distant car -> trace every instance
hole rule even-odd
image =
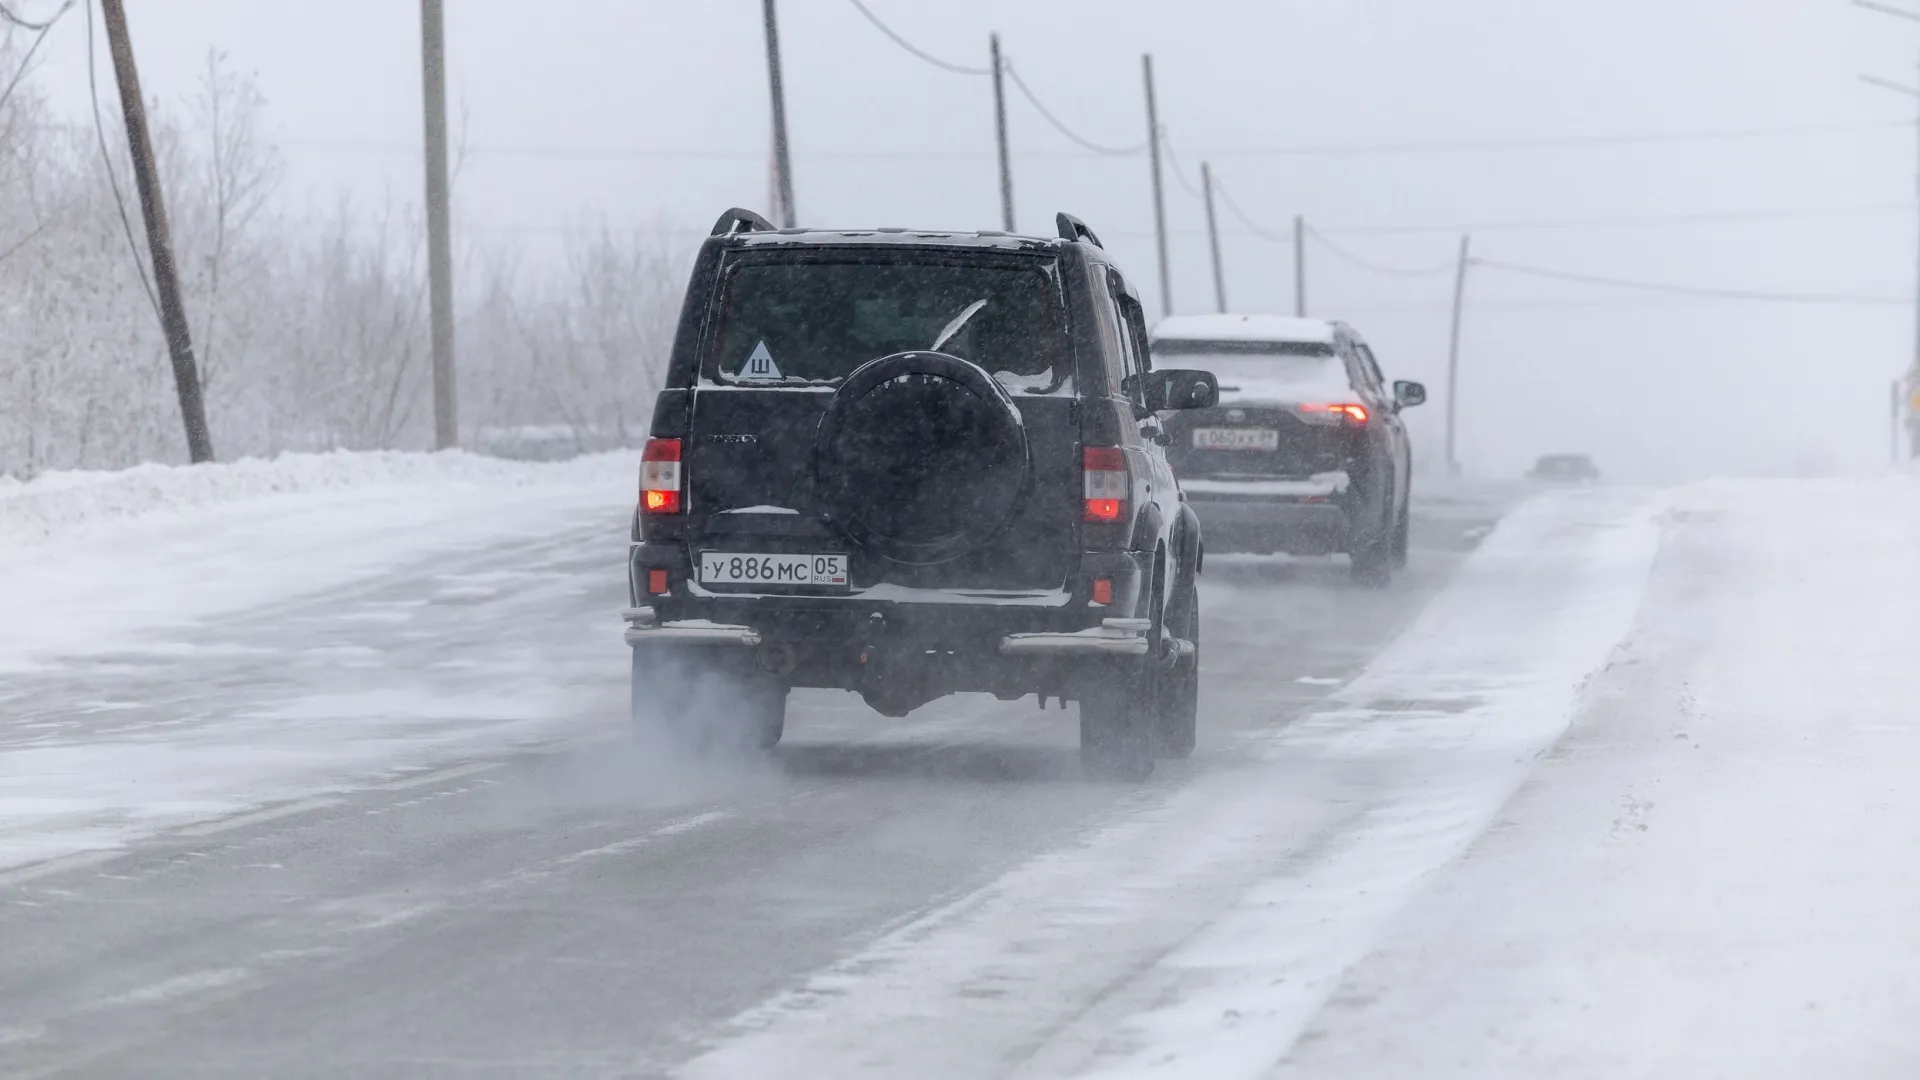
[[[1167,317],[1155,329],[1152,345],[1156,366],[1203,369],[1215,375],[1220,397],[1215,407],[1182,412],[1168,422],[1169,458],[1187,501],[1201,522],[1209,551],[1350,555],[1356,581],[1381,586],[1407,561],[1411,475],[1410,446],[1400,410],[1424,403],[1427,391],[1419,382],[1398,381],[1389,388],[1369,347],[1356,331],[1343,323],[1275,316],[1207,315]]]
[[[1527,474],[1528,479],[1541,482],[1562,483],[1594,483],[1599,481],[1601,474],[1591,458],[1583,454],[1554,454],[1541,457]]]

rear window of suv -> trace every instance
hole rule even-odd
[[[977,363],[1015,392],[1052,392],[1065,384],[1069,361],[1057,281],[1049,263],[988,265],[898,258],[886,261],[741,261],[727,271],[703,373],[707,381],[727,385],[834,385],[870,360],[905,351],[942,351]]]
[[[1220,382],[1222,393],[1258,386],[1276,388],[1287,387],[1300,393],[1338,393],[1348,388],[1349,380],[1345,365],[1332,345],[1316,342],[1158,339],[1150,346],[1157,361],[1166,360],[1165,366],[1199,368],[1212,372]]]

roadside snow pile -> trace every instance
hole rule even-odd
[[[57,540],[70,529],[165,510],[176,511],[264,497],[354,488],[462,484],[507,488],[563,483],[615,473],[632,479],[631,455],[609,454],[582,458],[560,465],[533,465],[460,452],[430,454],[342,451],[319,454],[295,454],[194,467],[148,464],[121,471],[50,472],[27,482],[0,476],[0,551],[13,544]]]
[[[1589,689],[1582,718],[1464,860],[1447,870],[1340,986],[1275,1078],[1702,1077],[1909,1077],[1919,1075],[1920,863],[1920,658],[1920,476],[1855,481],[1713,482],[1677,492],[1646,608],[1619,659]]]
[[[460,453],[422,454],[341,452],[203,466],[146,466],[122,472],[49,474],[28,483],[0,483],[0,671],[37,666],[63,656],[95,654],[146,642],[154,633],[344,585],[436,554],[547,534],[588,521],[606,528],[612,549],[621,544],[637,481],[637,453],[597,455],[557,464],[509,462]]]

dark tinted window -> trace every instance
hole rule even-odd
[[[1055,280],[1040,263],[1029,268],[912,262],[812,262],[740,264],[727,276],[714,343],[705,368],[708,378],[745,384],[837,382],[868,361],[898,352],[937,349],[972,361],[994,373],[1044,384],[1052,381],[1054,361],[1066,355]]]
[[[1168,357],[1237,355],[1242,356],[1298,356],[1331,357],[1337,354],[1332,344],[1312,342],[1249,340],[1191,340],[1162,338],[1152,342],[1152,350],[1155,355]]]

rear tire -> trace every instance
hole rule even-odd
[[[1385,588],[1390,585],[1394,566],[1391,533],[1387,533],[1358,543],[1350,552],[1352,578],[1356,584],[1368,588]]]
[[[1178,760],[1188,758],[1196,748],[1200,674],[1200,619],[1196,585],[1186,590],[1185,596],[1175,602],[1175,615],[1170,621],[1169,630],[1173,637],[1191,641],[1194,647],[1193,655],[1181,659],[1163,679],[1161,704],[1154,725],[1154,751],[1159,758]]]
[[[1394,570],[1404,570],[1408,564],[1410,545],[1410,508],[1403,506],[1398,516],[1393,538],[1392,555],[1392,564]]]

